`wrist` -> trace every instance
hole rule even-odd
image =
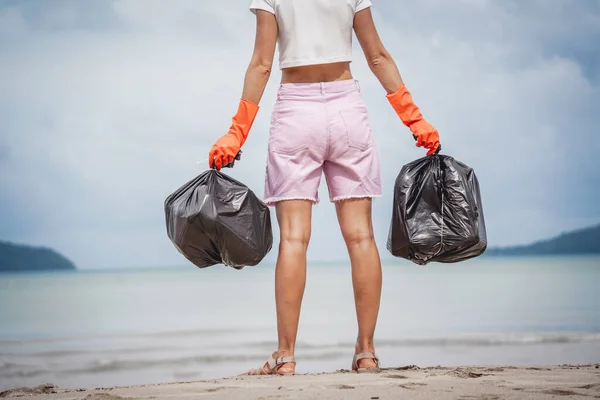
[[[238,139],[240,146],[244,144],[258,112],[260,107],[256,104],[248,100],[242,98],[239,103],[237,112],[232,119],[232,124],[228,133],[234,136]]]
[[[417,122],[423,119],[419,109],[413,101],[412,96],[404,84],[403,84],[393,93],[387,94],[386,96],[391,105],[404,124],[408,127]]]
[[[259,105],[249,100],[242,98],[240,100],[240,104],[238,108],[238,114],[243,106],[246,109],[255,116],[258,112],[260,108]]]

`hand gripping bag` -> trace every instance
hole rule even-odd
[[[473,169],[449,156],[436,154],[432,156],[422,158],[406,165],[402,168],[395,182],[392,219],[388,237],[387,248],[394,256],[407,259],[419,265],[425,265],[431,262],[452,263],[463,261],[480,255],[487,249],[487,238],[478,180]]]
[[[271,250],[273,240],[269,209],[248,187],[225,174],[214,169],[210,169],[184,185],[168,197],[164,204],[168,236],[179,252],[200,269],[219,264],[223,264],[239,270],[247,266],[257,265]]]

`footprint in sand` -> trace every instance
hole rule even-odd
[[[547,390],[542,393],[552,395],[559,396],[574,396],[581,395],[581,394],[570,390],[556,389],[550,389],[552,390]]]
[[[226,387],[214,387],[216,388],[211,388],[204,390],[204,392],[208,392],[211,393],[226,389]]]
[[[577,386],[576,388],[581,389],[600,389],[600,383],[591,383],[593,384],[589,384],[581,386]]]
[[[465,379],[468,378],[478,378],[484,375],[483,373],[476,373],[472,371],[465,369],[454,369],[454,370],[447,372],[446,375],[451,375],[456,377]]]
[[[134,400],[134,398],[117,396],[118,395],[114,395],[107,393],[94,393],[96,394],[91,394],[85,397],[84,400]]]
[[[48,384],[43,384],[36,387],[25,387],[13,389],[8,390],[0,392],[0,398],[4,398],[21,397],[39,394],[43,394],[56,393],[57,386],[51,383],[46,383]]]
[[[484,369],[484,371],[489,372],[503,372],[504,370],[504,368],[500,367],[490,367],[492,368],[488,368]]]
[[[387,375],[383,377],[386,377],[384,378],[399,379],[408,379],[408,377],[403,375]]]
[[[397,385],[400,387],[405,389],[412,390],[416,389],[420,387],[426,386],[428,385],[424,383],[414,382],[409,382],[409,383]]]

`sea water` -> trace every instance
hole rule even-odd
[[[202,270],[190,267],[153,270],[5,274],[0,276],[0,390],[49,382],[72,388],[123,385],[206,379],[235,375],[261,365],[276,347],[276,335],[273,266],[249,267],[239,272],[222,266]],[[405,262],[385,262],[382,301],[375,342],[383,366],[416,365],[420,366],[493,364],[530,365],[600,362],[600,257],[487,258],[483,257],[459,264],[418,266]],[[350,368],[357,328],[349,263],[335,264],[309,263],[306,289],[301,315],[296,355],[298,373],[329,371]]]

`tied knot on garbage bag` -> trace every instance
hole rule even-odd
[[[463,261],[480,255],[487,249],[487,241],[485,224],[478,180],[473,169],[449,156],[436,153],[432,156],[424,157],[403,166],[395,182],[392,219],[386,248],[394,256],[410,260],[419,265],[425,265],[431,262],[452,263]]]
[[[248,187],[227,175],[215,169],[209,169],[177,190],[166,199],[164,204],[168,237],[180,253],[197,267],[204,268],[219,264],[223,264],[239,270],[247,266],[257,265],[270,251],[273,243],[272,230],[269,209]]]

